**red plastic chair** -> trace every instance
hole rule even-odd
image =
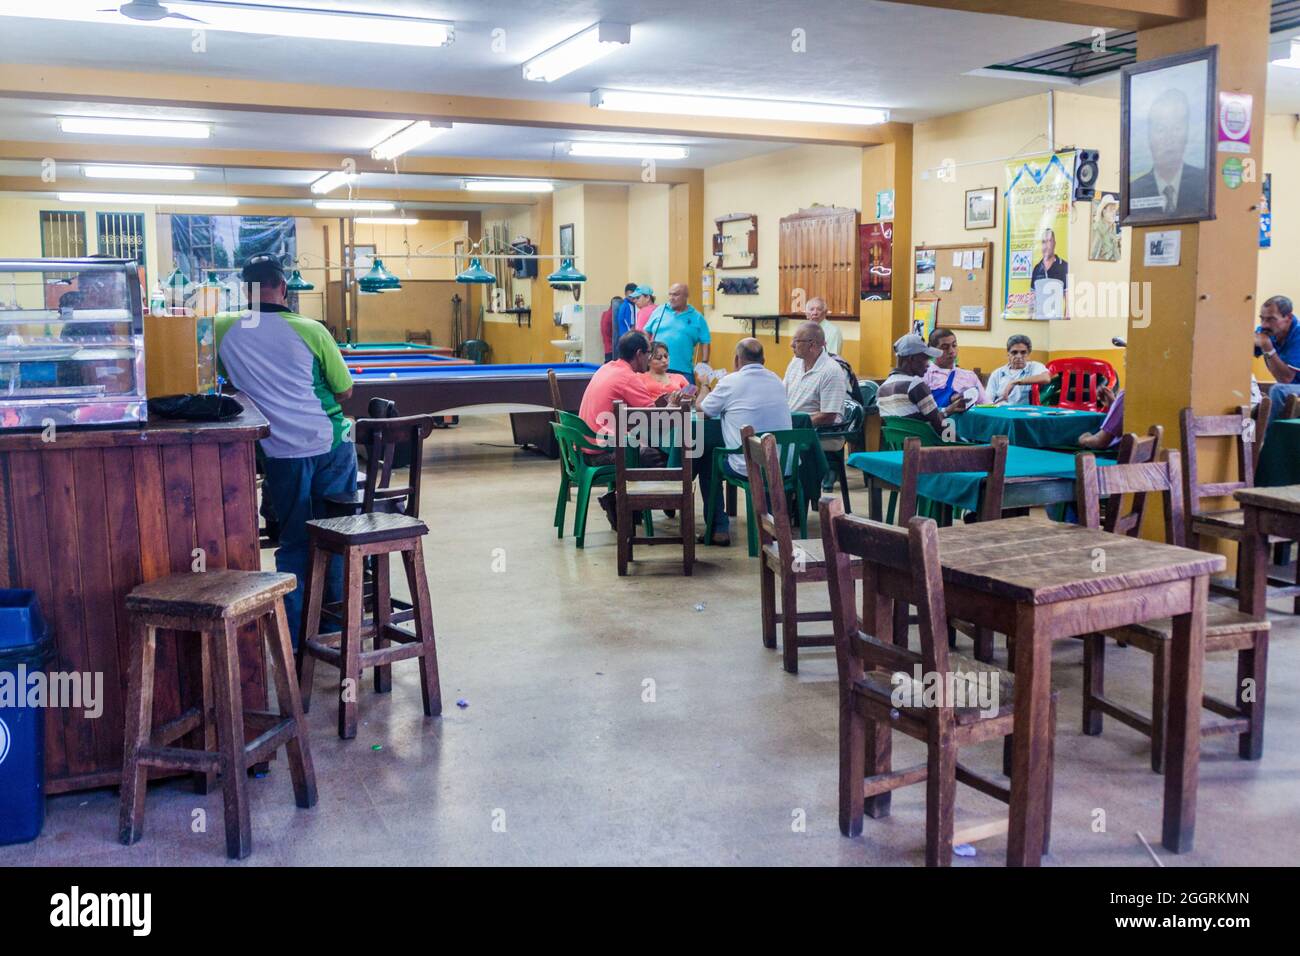
[[[1079,357],[1052,360],[1046,364],[1048,371],[1052,376],[1061,375],[1060,397],[1057,406],[1067,409],[1099,412],[1103,411],[1099,401],[1097,376],[1105,376],[1106,384],[1113,390],[1118,384],[1118,374],[1111,364],[1103,360]],[[1039,394],[1040,386],[1036,384],[1031,387],[1031,404],[1040,405]],[[1080,397],[1068,398],[1072,394]]]

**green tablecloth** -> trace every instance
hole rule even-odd
[[[979,506],[981,487],[988,473],[977,472],[922,475],[918,482],[918,496],[974,512]],[[1011,446],[1007,449],[1006,478],[1036,477],[1074,480],[1076,473],[1074,454]],[[855,453],[847,458],[847,464],[892,485],[902,487],[903,451]],[[1113,463],[1099,458],[1099,466]]]
[[[1268,428],[1254,484],[1260,487],[1276,487],[1300,484],[1300,419],[1280,419],[1274,421]]]
[[[1075,446],[1080,433],[1097,431],[1106,415],[1100,413],[1060,409],[1050,406],[1021,406],[975,407],[953,416],[957,436],[962,440],[986,443],[995,435],[1007,435],[1010,445],[1039,449]]]

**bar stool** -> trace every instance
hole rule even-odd
[[[216,570],[196,573],[179,573],[137,586],[125,599],[131,630],[131,664],[129,669],[120,813],[120,840],[129,846],[141,838],[147,774],[150,767],[196,772],[196,790],[206,793],[214,773],[221,774],[227,853],[230,858],[245,859],[252,851],[249,799],[246,792],[248,767],[266,760],[283,745],[286,749],[297,807],[310,808],[317,803],[317,790],[297,681],[292,679],[293,655],[282,596],[297,585],[293,574]],[[159,627],[197,635],[201,644],[202,702],[156,730],[152,726],[156,637]],[[278,703],[277,712],[243,710],[237,637],[240,626],[256,621],[271,656]],[[173,746],[179,738],[201,730],[205,749],[199,750]],[[256,735],[245,745],[249,727]]]
[[[374,668],[376,693],[391,692],[391,663],[415,657],[420,660],[422,698],[425,716],[441,715],[441,701],[429,591],[422,553],[422,537],[429,532],[424,522],[412,515],[377,513],[307,521],[310,547],[310,569],[305,588],[299,659],[299,674],[304,712],[309,709],[316,658],[340,669],[339,737],[350,740],[356,736],[357,698],[362,668]],[[328,563],[335,554],[344,561],[343,631],[324,635],[319,631]],[[394,620],[394,604],[390,596],[389,555],[400,552],[413,605],[410,613],[413,633]],[[375,566],[372,619],[365,621],[364,561],[373,556]],[[373,640],[373,650],[362,649],[366,640]]]

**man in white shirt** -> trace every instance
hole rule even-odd
[[[823,325],[810,321],[798,326],[791,341],[794,356],[785,373],[784,382],[789,407],[792,412],[804,412],[809,414],[815,427],[835,424],[840,421],[848,393],[847,376],[828,350]]]
[[[1033,344],[1027,335],[1016,334],[1009,337],[1007,344],[1008,363],[991,372],[988,382],[986,393],[995,403],[1015,405],[1028,404],[1032,397],[1031,385],[1036,384],[1043,385],[1049,383],[1052,377],[1045,365],[1029,359]]]
[[[724,376],[712,390],[699,401],[698,410],[708,418],[720,418],[724,447],[736,448],[741,446],[741,430],[748,424],[759,434],[792,428],[792,419],[783,382],[777,375],[764,367],[763,345],[756,338],[744,338],[736,346],[733,373]],[[721,493],[713,505],[714,527],[710,530],[714,544],[730,544],[729,521]],[[724,472],[735,478],[746,478],[746,466],[743,454],[731,454],[724,463]],[[712,460],[697,462],[702,491],[707,497],[711,475]]]
[[[826,350],[832,354],[838,356],[842,355],[843,334],[834,323],[827,319],[828,309],[824,299],[817,296],[805,302],[805,314],[807,319],[812,322],[816,322],[822,329],[825,337]]]

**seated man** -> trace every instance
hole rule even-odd
[[[995,403],[1017,405],[1028,404],[1032,394],[1030,386],[1034,384],[1048,384],[1051,380],[1051,375],[1044,364],[1028,359],[1033,347],[1028,335],[1016,334],[1009,337],[1007,343],[1008,363],[992,372],[988,381],[987,394]]]
[[[1270,408],[1269,425],[1281,414],[1289,396],[1300,393],[1300,325],[1293,313],[1292,302],[1287,296],[1271,296],[1262,305],[1260,311],[1260,324],[1255,333],[1255,355],[1263,357],[1268,370],[1274,377],[1276,383],[1269,388]]]
[[[649,343],[644,333],[634,330],[624,334],[617,342],[615,359],[601,366],[593,375],[583,395],[578,415],[598,436],[597,443],[605,445],[612,441],[614,430],[614,402],[621,401],[630,407],[662,406],[678,396],[679,392],[664,392],[656,387],[654,381],[644,374],[649,368]],[[617,530],[614,492],[608,492],[598,499],[612,527]],[[648,448],[641,451],[641,464],[646,467],[661,467],[666,459],[658,449]],[[615,451],[611,449],[603,452],[585,452],[591,465],[613,464]]]
[[[790,342],[794,356],[785,373],[784,384],[790,411],[808,413],[815,427],[835,424],[840,421],[848,391],[847,379],[843,370],[827,349],[824,331],[818,322],[801,323]]]
[[[1102,450],[1113,447],[1118,444],[1123,433],[1123,417],[1124,391],[1114,392],[1108,385],[1102,385],[1099,390],[1099,398],[1102,405],[1107,408],[1107,414],[1097,432],[1091,433],[1082,433],[1077,440],[1082,449]]]
[[[940,410],[923,377],[930,359],[939,357],[941,353],[938,349],[928,347],[920,335],[908,334],[895,341],[893,348],[897,357],[896,366],[882,384],[877,395],[877,403],[881,417],[899,417],[927,422],[942,436],[946,416],[964,411],[966,406],[963,397],[959,395],[951,399],[945,410]]]
[[[957,367],[958,347],[956,334],[952,330],[936,328],[929,336],[928,345],[940,353],[927,368],[923,378],[940,409],[945,408],[953,398],[961,395],[971,388],[976,390],[977,396],[972,404],[983,404],[988,402],[988,397],[978,376],[972,371]]]
[[[737,448],[741,446],[741,429],[748,424],[758,433],[791,429],[792,421],[783,381],[764,367],[764,351],[761,343],[755,338],[746,338],[737,343],[734,360],[734,372],[723,377],[700,402],[698,410],[708,418],[720,418],[724,447]],[[711,531],[713,544],[730,544],[729,523],[721,492],[713,503],[714,522]],[[744,454],[731,454],[723,465],[725,475],[742,480],[747,477]],[[708,494],[712,464],[711,459],[698,462],[702,493]]]

